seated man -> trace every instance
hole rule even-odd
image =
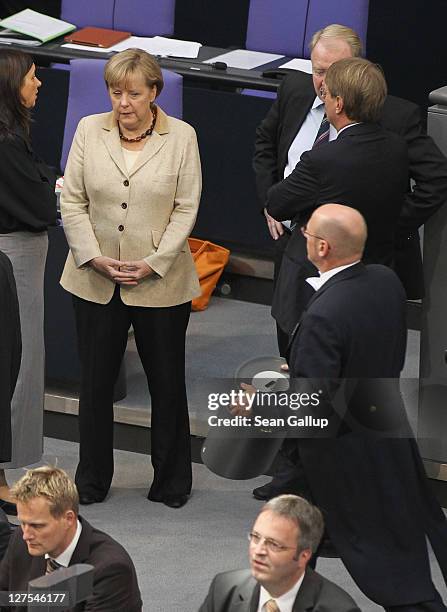
[[[66,567],[79,563],[86,563],[94,566],[93,594],[81,607],[77,605],[76,610],[82,610],[110,612],[120,610],[128,612],[140,612],[143,608],[134,565],[128,554],[121,545],[106,534],[94,528],[84,519],[78,516],[78,494],[75,484],[63,470],[48,466],[44,466],[28,471],[11,489],[17,504],[18,516],[21,526],[12,536],[5,556],[0,564],[0,591],[28,591],[28,581],[57,570],[61,566]],[[10,610],[21,611],[27,608],[18,606]]]
[[[293,495],[282,495],[267,502],[259,514],[249,535],[249,554],[251,570],[236,570],[219,574],[214,578],[207,596],[199,612],[230,612],[235,609],[260,612],[360,612],[355,603],[346,592],[308,567],[308,563],[319,544],[323,533],[323,519],[320,511],[304,499]]]

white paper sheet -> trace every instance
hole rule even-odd
[[[117,52],[132,48],[138,48],[158,56],[171,56],[191,58],[197,58],[201,45],[200,43],[167,38],[158,36],[149,38],[133,36],[108,48],[102,48],[86,45],[81,45],[69,43],[61,46],[73,49],[95,51],[102,53]]]
[[[72,43],[66,43],[60,46],[64,48],[69,48],[79,50],[96,52],[101,53],[109,53],[109,52],[114,50],[113,46],[108,48],[99,47],[91,45],[83,45]]]
[[[28,38],[27,35],[21,34],[12,30],[8,29],[0,29],[0,44],[21,44],[27,46],[38,46],[43,43],[39,40]]]
[[[233,51],[228,52],[205,61],[204,63],[213,63],[217,61],[224,62],[226,63],[228,67],[246,69],[252,69],[284,57],[283,55],[282,55],[238,49]]]
[[[190,58],[197,58],[201,45],[200,43],[169,38],[158,36],[151,38],[133,37],[121,42],[114,46],[114,50],[123,50],[134,47],[143,49],[155,55],[162,56],[172,56]]]
[[[285,68],[302,71],[307,73],[312,74],[312,67],[311,60],[295,58],[279,66],[279,68]]]

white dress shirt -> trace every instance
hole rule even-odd
[[[310,277],[305,280],[309,284],[317,291],[332,277],[343,270],[348,268],[359,263],[360,259],[352,263],[334,268],[323,273],[319,272],[320,276],[318,277]]]
[[[307,151],[311,150],[318,132],[325,112],[324,103],[316,96],[313,104],[290,147],[288,153],[288,162],[284,170],[284,179],[288,176],[299,162],[302,154]],[[329,140],[332,141],[337,137],[337,130],[330,124]],[[283,224],[290,229],[290,221],[283,221]]]
[[[59,564],[64,567],[68,567],[70,563],[72,556],[77,545],[81,534],[82,526],[78,518],[77,523],[77,527],[75,535],[73,539],[69,545],[59,556],[53,559]],[[45,554],[45,559],[48,559],[51,555]]]
[[[258,607],[256,612],[265,612],[265,605],[269,600],[274,599],[278,607],[280,612],[292,612],[295,600],[304,578],[304,573],[291,589],[281,596],[277,598],[272,597],[265,588],[261,585],[260,591],[260,595]]]

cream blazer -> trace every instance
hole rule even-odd
[[[164,307],[184,303],[199,295],[200,288],[194,264],[187,241],[195,222],[201,193],[201,168],[195,131],[190,125],[168,116],[159,107],[154,131],[129,173],[124,162],[117,124],[111,112],[82,118],[78,125],[67,162],[64,186],[61,196],[61,209],[64,228],[70,250],[61,279],[61,285],[68,291],[86,300],[103,304],[111,300],[116,284],[101,275],[86,263],[93,258],[102,255],[123,261],[144,259],[155,272],[133,287],[120,286],[121,298],[126,305]]]

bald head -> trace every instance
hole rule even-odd
[[[320,269],[329,269],[354,262],[362,258],[364,248],[367,236],[367,228],[364,218],[356,209],[340,204],[325,204],[316,209],[307,223],[307,231],[314,236],[320,237],[330,246],[327,250],[319,248],[309,249],[310,245],[308,243],[308,255],[312,262]],[[314,243],[314,247],[323,246]]]

